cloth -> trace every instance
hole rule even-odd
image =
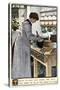
[[[13,61],[12,74],[12,79],[16,79],[26,77],[31,77],[31,67],[30,54],[30,45],[29,41],[32,33],[31,30],[31,23],[30,25],[29,21],[25,20],[22,24],[22,36],[19,32],[15,31],[15,33],[13,30],[12,35],[12,47],[15,40],[14,52]]]

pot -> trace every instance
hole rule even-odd
[[[41,48],[43,48],[44,40],[42,38],[41,40],[37,40],[37,42],[36,42],[38,47]]]

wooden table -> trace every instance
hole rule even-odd
[[[38,69],[37,66],[38,66],[38,63],[37,62],[38,62],[46,67],[46,77],[51,76],[51,72],[50,72],[51,66],[50,66],[51,62],[50,61],[51,52],[52,52],[53,48],[50,47],[44,47],[44,49],[45,51],[44,51],[44,62],[38,58],[40,53],[41,53],[41,49],[37,47],[33,47],[33,46],[31,46],[31,49],[33,51],[33,53],[31,53],[31,55],[33,57],[33,60],[34,60],[34,77],[38,77]],[[33,54],[34,53],[34,54]]]

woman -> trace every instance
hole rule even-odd
[[[30,42],[32,35],[32,29],[31,31],[32,27],[32,23],[36,22],[39,18],[38,19],[38,14],[34,12],[32,12],[31,14],[30,12],[29,19],[25,20],[22,24],[22,37],[19,33],[16,40],[15,38],[16,41],[14,49],[13,63],[12,74],[12,78],[15,79],[26,77],[31,77],[31,67],[30,54]]]

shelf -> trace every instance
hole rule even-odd
[[[46,13],[53,12],[57,12],[57,9],[54,10],[44,11],[39,12],[42,13]]]
[[[58,21],[56,20],[39,20],[42,21]]]
[[[40,14],[42,15],[39,16],[44,17],[45,15]],[[50,14],[45,16],[50,16],[48,15],[52,16],[54,16]],[[53,15],[56,16],[57,18],[57,15]]]
[[[46,27],[44,26],[49,27],[56,27],[56,25],[41,25],[40,23],[40,26],[43,26]]]

